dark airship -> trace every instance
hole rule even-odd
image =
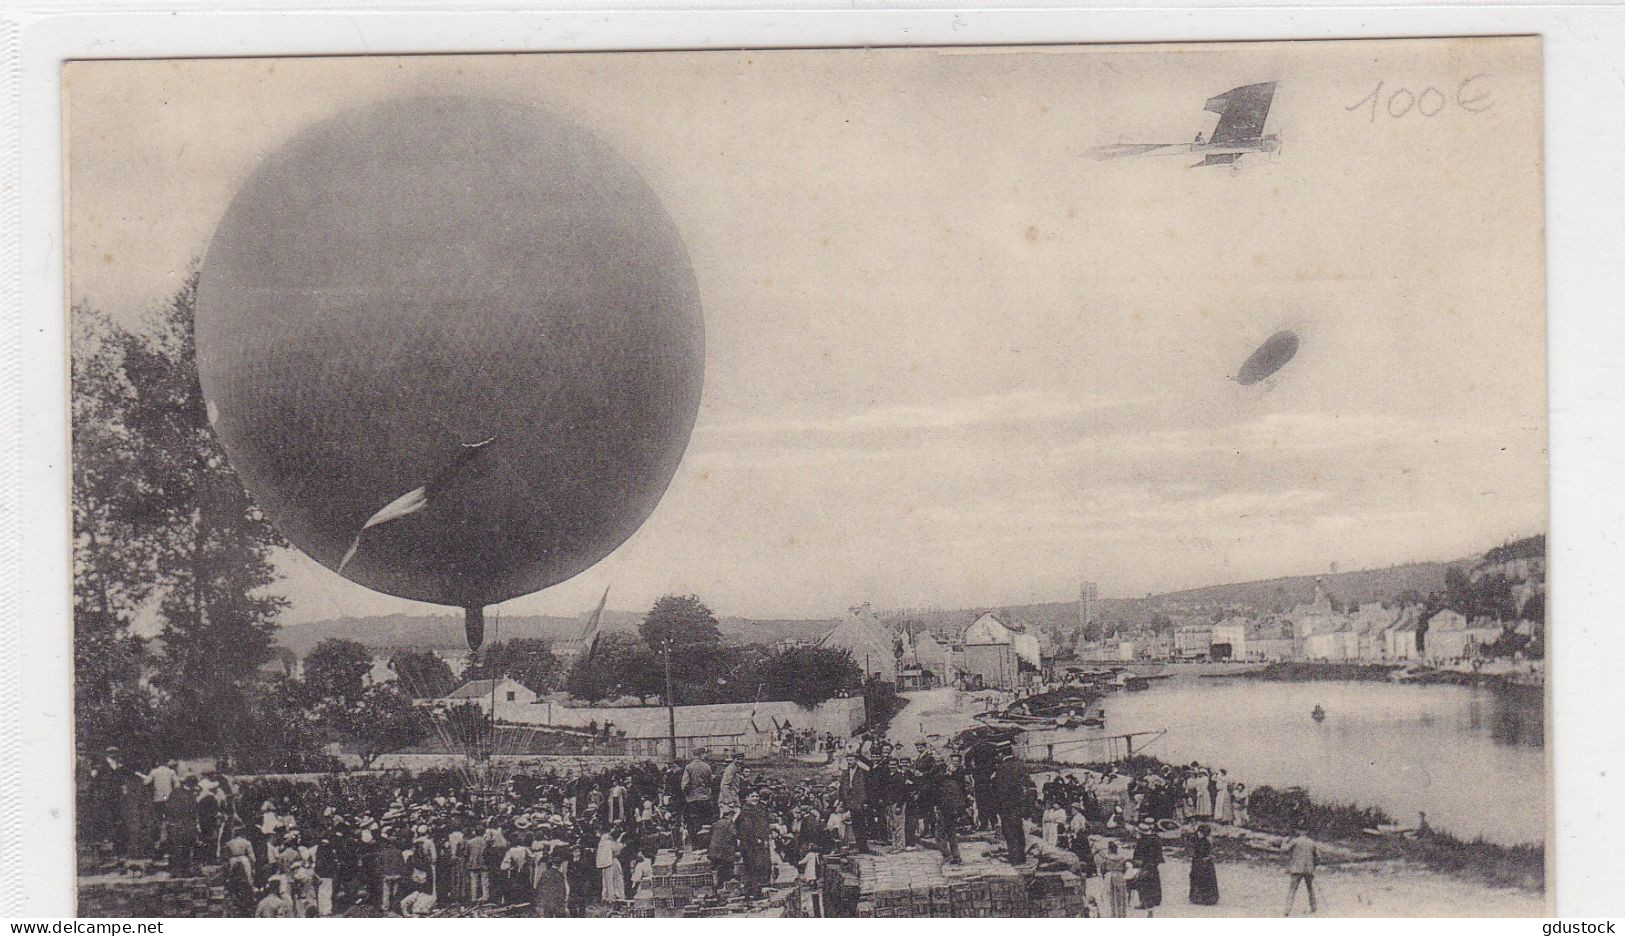
[[[580,128],[538,109],[481,99],[410,99],[345,112],[302,133],[268,156],[236,194],[209,244],[198,288],[196,331],[198,365],[211,422],[249,493],[287,539],[329,569],[381,593],[464,608],[471,648],[483,640],[482,608],[568,579],[602,559],[628,538],[653,511],[678,467],[697,415],[703,379],[703,325],[698,292],[682,239],[655,194],[623,157]]]
[[[1293,331],[1280,331],[1270,337],[1243,363],[1234,380],[1241,385],[1253,385],[1271,376],[1293,359],[1299,347],[1299,338]]]

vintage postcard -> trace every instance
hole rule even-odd
[[[1516,37],[1379,41],[70,62],[65,68],[79,913],[88,916],[839,917],[1534,916],[1549,912],[1551,810],[1545,657],[1547,454],[1541,42]]]

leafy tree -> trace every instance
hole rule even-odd
[[[687,664],[678,669],[674,668],[673,679],[675,694],[686,704],[710,704],[753,701],[762,698],[774,698],[760,671],[770,652],[760,645],[739,646],[719,645],[707,654],[702,665]]]
[[[435,717],[440,721],[440,730],[456,751],[476,752],[488,749],[492,726],[486,712],[477,704],[468,702],[439,711]]]
[[[429,716],[415,706],[411,697],[392,681],[367,686],[352,700],[338,702],[328,713],[341,733],[357,745],[357,752],[364,766],[370,767],[379,755],[401,749],[422,741],[430,732]]]
[[[511,677],[536,693],[544,694],[558,687],[564,676],[562,664],[552,652],[551,642],[539,639],[522,638],[488,645],[472,657],[468,669],[464,675],[465,680]]]
[[[261,681],[258,692],[251,697],[253,706],[251,726],[255,737],[259,740],[258,749],[275,753],[281,757],[298,758],[318,751],[327,738],[327,729],[309,685],[286,674],[278,674]]]
[[[687,678],[713,671],[710,665],[721,643],[720,630],[714,613],[695,596],[666,595],[658,600],[639,625],[639,633],[648,649],[653,652],[663,669],[669,667],[674,676],[681,673]],[[675,700],[663,699],[667,704],[675,704]]]
[[[805,708],[812,708],[833,697],[843,690],[856,690],[863,686],[864,673],[845,648],[795,647],[772,654],[760,663],[758,681],[772,688],[770,698],[795,702]]]
[[[74,656],[76,739],[82,750],[97,751],[117,743],[129,758],[145,760],[167,754],[157,737],[160,732],[156,695],[143,681],[148,643],[130,630],[136,612],[153,594],[151,545],[137,524],[139,465],[123,418],[132,393],[123,375],[121,332],[103,313],[77,306],[71,316],[72,545]]]
[[[430,651],[422,650],[405,650],[393,655],[389,664],[396,674],[402,689],[413,699],[441,698],[451,693],[458,686],[455,674],[445,660]]]
[[[638,635],[621,632],[607,632],[600,636],[596,650],[590,658],[578,658],[565,678],[564,687],[573,697],[588,701],[598,701],[623,695],[633,695],[643,699],[663,692],[664,680],[662,665]]]
[[[353,701],[360,698],[365,688],[365,678],[372,667],[372,651],[358,641],[341,638],[329,638],[317,644],[304,658],[304,679],[316,697]]]
[[[86,309],[76,310],[74,350],[76,629],[84,632],[85,693],[78,700],[80,713],[95,713],[109,678],[127,683],[132,653],[127,630],[135,611],[154,603],[162,627],[163,649],[150,682],[172,753],[231,752],[258,743],[254,699],[258,667],[270,659],[275,617],[285,602],[266,591],[276,581],[270,553],[283,542],[247,497],[209,426],[197,373],[192,327],[196,280],[193,274],[144,332],[129,331]],[[90,657],[105,649],[116,676]]]
[[[880,680],[877,676],[870,676],[863,682],[862,693],[864,699],[866,720],[868,730],[878,733],[883,732],[893,717],[908,703],[897,694],[894,683]]]
[[[667,595],[659,599],[639,625],[639,632],[645,644],[663,659],[668,647],[673,655],[673,661],[701,659],[721,643],[720,629],[713,612],[696,597]]]

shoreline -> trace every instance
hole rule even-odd
[[[1515,673],[1493,672],[1473,673],[1450,669],[1428,669],[1404,679],[1394,679],[1393,674],[1405,671],[1405,665],[1396,663],[1351,663],[1296,661],[1284,661],[1256,665],[1253,669],[1197,674],[1204,679],[1226,679],[1247,678],[1265,681],[1308,682],[1321,681],[1376,682],[1428,686],[1446,685],[1489,689],[1510,695],[1544,699],[1544,681],[1531,681]]]
[[[1406,834],[1372,835],[1365,830],[1393,824],[1392,818],[1380,808],[1316,801],[1301,787],[1278,788],[1261,784],[1250,791],[1250,823],[1245,829],[1208,822],[1217,837],[1225,831],[1223,852],[1232,858],[1274,864],[1280,860],[1269,848],[1270,840],[1290,836],[1293,826],[1302,823],[1319,843],[1330,846],[1338,856],[1333,864],[1370,864],[1400,861],[1424,867],[1431,871],[1465,883],[1519,891],[1543,897],[1546,891],[1546,850],[1544,844],[1501,845],[1478,838],[1466,841],[1447,832],[1428,830]],[[1028,761],[1030,772],[1087,770],[1098,774],[1108,765]],[[1115,765],[1119,771],[1139,771],[1173,766],[1153,756],[1138,755]]]
[[[1317,801],[1301,788],[1260,785],[1254,788],[1250,831],[1260,836],[1280,836],[1295,819],[1306,819],[1316,839],[1348,853],[1347,866],[1366,868],[1405,866],[1471,887],[1510,889],[1544,903],[1546,891],[1546,844],[1501,845],[1479,839],[1468,841],[1440,831],[1429,831],[1422,836],[1370,835],[1363,830],[1393,822],[1381,809]],[[976,724],[971,712],[959,710],[949,692],[941,689],[901,695],[910,702],[893,721],[889,735],[895,741],[911,741],[917,737],[934,737],[943,743]],[[1273,868],[1280,859],[1272,852],[1226,840],[1221,858]],[[1103,765],[1027,760],[1029,772],[1090,770],[1097,773]],[[1143,755],[1116,764],[1118,770],[1165,765],[1159,758]],[[1231,678],[1254,675],[1249,672],[1204,674],[1204,678]]]

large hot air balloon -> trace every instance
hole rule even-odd
[[[1293,331],[1280,331],[1270,337],[1244,362],[1234,379],[1239,384],[1252,385],[1270,377],[1294,357],[1299,347],[1299,338]]]
[[[480,99],[411,99],[345,112],[296,136],[265,159],[232,200],[209,245],[199,284],[196,327],[198,365],[210,419],[247,491],[290,541],[323,565],[366,587],[397,596],[465,608],[471,648],[482,641],[482,608],[565,580],[596,563],[628,538],[651,513],[675,473],[696,418],[703,376],[703,326],[697,289],[683,242],[656,196],[625,159],[581,128],[535,108]]]

